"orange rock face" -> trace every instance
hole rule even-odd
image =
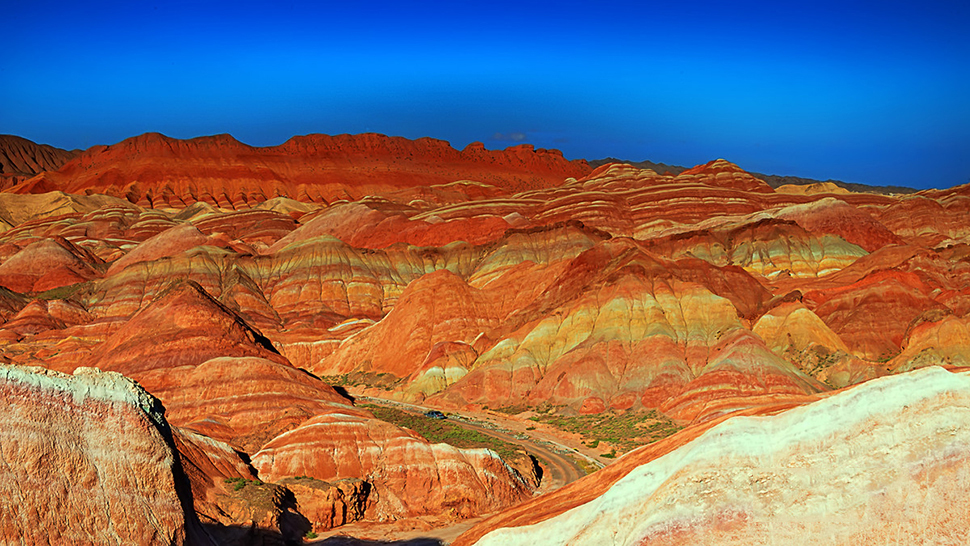
[[[582,176],[590,171],[585,161],[566,161],[559,152],[522,145],[502,151],[489,151],[476,142],[460,152],[443,141],[426,138],[415,141],[375,134],[295,137],[280,146],[264,148],[247,147],[227,134],[184,141],[150,133],[110,146],[95,146],[53,173],[46,173],[22,183],[14,191],[40,194],[58,188],[73,194],[98,193],[121,197],[141,206],[183,208],[199,201],[226,208],[245,208],[275,197],[287,197],[301,201],[330,202],[412,188],[446,184],[461,180],[475,180],[513,191],[549,186],[569,176]]]
[[[101,260],[63,238],[41,240],[30,244],[0,264],[0,285],[16,292],[26,293],[39,292],[80,283],[101,275],[96,266],[100,264]]]
[[[493,453],[468,451],[430,443],[393,425],[376,420],[314,376],[293,366],[273,349],[268,340],[232,312],[211,298],[197,283],[174,284],[104,340],[86,361],[103,369],[124,372],[157,396],[166,405],[169,421],[185,430],[181,438],[202,435],[201,439],[181,442],[196,473],[193,483],[198,497],[209,498],[221,478],[253,478],[228,450],[220,454],[212,440],[250,454],[261,479],[275,482],[303,475],[327,482],[348,478],[363,479],[376,493],[368,512],[378,519],[450,513],[454,517],[467,517],[505,507],[530,495],[533,488]],[[349,516],[321,515],[326,499],[332,511],[355,504],[343,494],[329,493],[322,498],[305,490],[323,524],[350,521]],[[212,504],[224,508],[217,500],[200,503],[199,513],[213,513]],[[306,430],[318,445],[310,449],[311,440],[299,436]],[[358,427],[358,433],[342,434]]]
[[[187,528],[193,517],[186,514],[179,496],[175,454],[161,404],[136,384],[118,374],[104,374],[90,370],[79,370],[73,377],[41,369],[3,366],[0,370],[0,419],[4,424],[0,433],[0,446],[4,455],[0,464],[0,535],[7,543],[182,544],[186,542]]]
[[[288,476],[307,476],[326,481],[348,476],[361,476],[374,484],[376,501],[371,509],[373,517],[381,520],[430,515],[462,518],[490,512],[513,505],[531,496],[531,488],[520,475],[490,450],[461,450],[445,444],[431,444],[419,437],[395,426],[370,418],[351,415],[327,414],[308,420],[295,429],[279,436],[266,444],[253,457],[253,465],[265,479],[276,481]]]
[[[40,145],[23,138],[12,135],[0,135],[0,189],[6,189],[44,171],[53,171],[58,169],[65,163],[77,155],[79,151],[69,151],[60,149],[47,145]]]

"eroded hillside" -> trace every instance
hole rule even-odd
[[[0,235],[0,348],[5,362],[68,373],[88,367],[124,374],[157,398],[176,433],[171,441],[191,482],[191,514],[179,516],[220,529],[249,520],[286,538],[300,516],[309,532],[353,521],[424,517],[464,518],[510,508],[531,498],[534,482],[494,453],[433,444],[354,405],[351,396],[365,395],[457,412],[495,409],[552,424],[587,416],[651,415],[665,433],[644,432],[642,444],[685,428],[579,483],[644,464],[660,453],[691,448],[702,432],[732,416],[782,413],[774,423],[797,421],[843,395],[881,397],[874,385],[905,385],[906,372],[931,366],[964,367],[970,357],[970,191],[966,186],[899,196],[844,191],[780,192],[730,162],[718,160],[670,176],[617,163],[592,169],[552,151],[520,147],[492,152],[473,146],[459,152],[441,141],[392,139],[378,135],[298,137],[276,148],[250,148],[226,136],[181,141],[145,134],[111,147],[93,147],[54,172],[45,172],[0,195],[0,216],[11,227]],[[300,508],[323,504],[346,515],[313,520],[284,501],[295,494]],[[595,441],[603,454],[628,451],[631,443]],[[273,502],[239,497],[250,485]],[[608,485],[586,487],[586,497],[607,493]],[[708,522],[684,527],[705,538]],[[709,509],[720,514],[731,506],[713,501]],[[325,485],[299,488],[298,478]],[[712,458],[729,448],[713,443]],[[537,514],[566,513],[545,506]],[[261,517],[244,515],[259,504]]]

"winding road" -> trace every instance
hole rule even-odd
[[[539,460],[543,473],[537,495],[553,491],[586,475],[585,471],[573,457],[583,458],[596,467],[603,467],[602,463],[571,448],[548,439],[538,439],[523,433],[513,432],[493,423],[485,421],[459,411],[460,412],[449,412],[449,421],[467,429],[481,433],[520,447]],[[379,398],[364,396],[354,396],[361,402],[390,407],[421,414],[434,408]]]

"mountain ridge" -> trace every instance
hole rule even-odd
[[[789,175],[775,175],[746,171],[751,175],[762,180],[775,189],[784,185],[808,186],[818,184],[833,184],[841,188],[855,192],[868,192],[884,194],[904,194],[917,193],[917,189],[903,186],[887,185],[871,185],[859,183],[847,182],[835,179],[821,180]],[[682,166],[644,160],[638,162],[618,159],[611,157],[586,161],[594,168],[611,163],[622,163],[629,164],[642,169],[650,169],[660,174],[668,173],[675,176],[692,168]]]
[[[470,180],[494,189],[493,193],[516,192],[553,186],[567,178],[584,176],[591,170],[584,160],[566,160],[560,151],[536,148],[526,143],[501,150],[486,150],[482,143],[472,143],[460,151],[443,140],[424,138],[412,140],[373,133],[334,135],[315,134],[293,137],[279,146],[251,147],[226,134],[183,140],[149,132],[112,145],[91,147],[55,171],[46,171],[9,189],[12,193],[42,193],[57,190],[75,194],[99,193],[124,198],[141,206],[182,208],[200,201],[228,208],[246,207],[276,197],[287,197],[301,201],[330,203],[399,191],[419,197],[420,188],[432,188]]]

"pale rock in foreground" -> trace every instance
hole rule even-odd
[[[635,469],[598,498],[545,521],[520,527],[498,529],[482,537],[477,545],[536,545],[597,544],[601,545],[758,544],[967,544],[970,534],[970,376],[927,367],[911,373],[874,380],[815,403],[769,417],[736,417],[716,426],[691,443]]]
[[[176,461],[161,404],[136,383],[117,373],[80,368],[72,376],[39,368],[0,365],[0,544],[157,544],[172,545],[186,543],[186,514],[176,489]]]

